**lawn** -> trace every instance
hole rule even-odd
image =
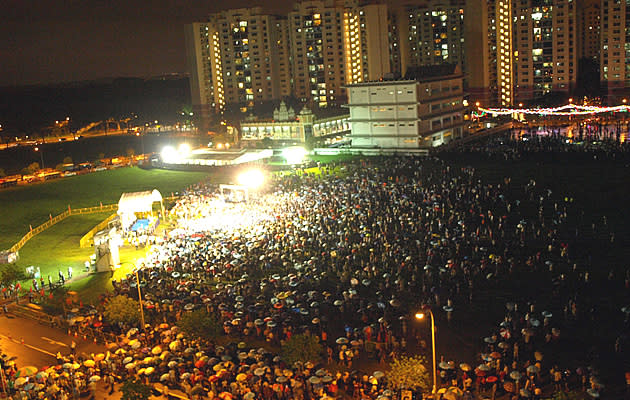
[[[83,249],[79,247],[79,240],[85,233],[107,217],[109,213],[78,215],[69,217],[39,234],[26,243],[20,251],[20,258],[16,265],[25,268],[31,266],[40,267],[45,283],[49,274],[55,282],[58,278],[58,271],[63,271],[66,277],[68,267],[72,267],[75,275],[79,275],[84,268],[84,263],[89,260],[94,251],[93,247]]]
[[[97,172],[43,183],[0,190],[0,249],[8,249],[29,231],[29,224],[34,227],[46,221],[50,215],[54,216],[66,210],[69,204],[72,208],[78,208],[117,203],[123,192],[148,190],[156,188],[166,197],[204,179],[209,174],[201,172],[190,172],[159,170],[145,170],[135,167]]]

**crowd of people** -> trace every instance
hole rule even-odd
[[[580,259],[572,246],[570,217],[579,212],[577,205],[532,181],[519,187],[507,177],[499,184],[482,183],[473,167],[456,168],[437,158],[398,157],[362,159],[274,178],[246,203],[224,203],[213,185],[200,184],[187,191],[169,213],[178,226],[154,245],[139,271],[147,318],[151,323],[142,331],[110,326],[120,334],[118,342],[108,344],[110,352],[92,356],[74,356],[29,381],[15,368],[7,370],[12,390],[25,398],[58,398],[107,377],[121,381],[134,375],[167,391],[180,390],[192,398],[251,399],[314,399],[327,398],[388,399],[400,395],[400,388],[388,384],[388,362],[403,354],[430,353],[425,344],[431,337],[414,322],[415,312],[429,306],[438,321],[447,324],[462,312],[502,302],[495,326],[476,340],[477,359],[451,359],[438,345],[439,375],[436,397],[463,399],[504,396],[508,399],[538,399],[555,391],[582,390],[595,399],[605,392],[598,370],[585,350],[567,358],[570,332],[576,321],[592,317],[584,307],[593,293],[592,276],[597,264]],[[183,334],[176,325],[186,313],[203,309],[219,320],[231,345],[221,346]],[[319,358],[289,365],[276,352],[296,334],[315,336],[324,349]],[[133,279],[115,283],[116,294],[137,298],[138,292]],[[429,381],[416,398],[431,393]],[[491,295],[505,292],[500,289],[510,288],[509,298]],[[630,277],[625,275],[626,292]]]

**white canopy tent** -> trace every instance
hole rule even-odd
[[[123,228],[126,228],[136,220],[135,213],[148,213],[152,212],[154,202],[160,202],[162,216],[164,215],[164,211],[161,193],[155,189],[151,191],[133,192],[123,193],[118,203],[118,214],[120,217]]]

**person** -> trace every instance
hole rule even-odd
[[[71,353],[73,356],[76,352],[77,343],[73,340],[72,340],[70,348],[71,348]]]

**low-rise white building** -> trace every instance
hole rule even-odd
[[[407,73],[407,77],[412,79],[358,83],[347,86],[351,133],[352,147],[362,148],[397,148],[404,149],[433,147],[463,136],[464,132],[463,113],[463,76],[456,66],[438,66],[436,67],[421,67]]]

